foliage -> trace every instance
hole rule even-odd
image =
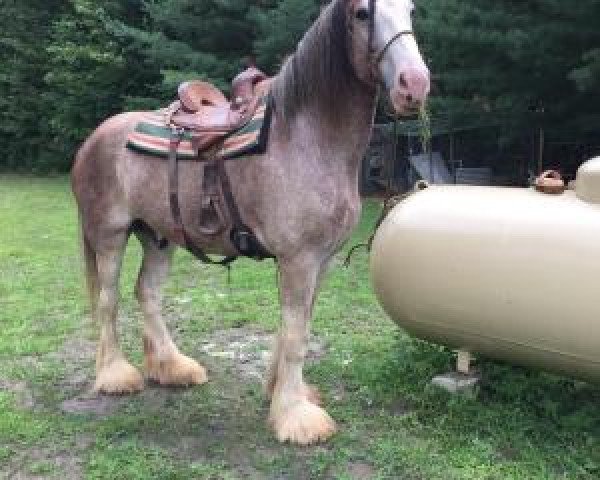
[[[132,28],[125,26],[123,31],[139,41],[144,52],[155,60],[163,75],[162,92],[165,99],[172,95],[180,81],[191,78],[198,78],[211,81],[225,88],[227,79],[231,78],[241,66],[241,59],[251,53],[252,29],[246,20],[249,7],[249,1],[231,0],[208,0],[201,2],[193,0],[167,0],[146,3],[146,12],[149,26],[142,28]]]
[[[149,28],[134,28],[124,27],[123,31],[140,41],[146,54],[156,60],[163,74],[162,89],[165,99],[169,98],[179,82],[193,77],[212,81],[227,91],[229,82],[247,61],[257,61],[262,68],[274,74],[285,55],[294,51],[295,45],[316,15],[317,11],[316,0],[265,0],[261,1],[239,0],[208,0],[199,4],[196,0],[167,0],[146,4]]]
[[[259,34],[255,40],[254,44],[259,65],[276,71],[287,55],[293,52],[297,43],[307,28],[317,16],[319,11],[317,2],[313,0],[281,0],[273,8],[268,10],[256,8],[251,12],[251,19],[256,23]]]
[[[0,142],[5,147],[0,162],[1,169],[68,170],[78,144],[103,118],[123,110],[157,108],[171,100],[179,82],[192,78],[211,80],[226,90],[233,77],[250,57],[270,74],[275,73],[319,11],[324,0],[113,0],[98,2],[89,0],[8,0],[0,3]],[[595,94],[600,87],[600,0],[588,0],[584,2],[491,0],[429,0],[417,3],[416,30],[434,76],[434,88],[430,106],[433,124],[459,128],[486,125],[506,124],[501,135],[506,143],[520,132],[544,123],[551,138],[585,141],[598,133],[600,122],[600,96]]]
[[[127,47],[122,37],[115,35],[111,28],[111,14],[118,14],[120,6],[106,1],[102,7],[92,0],[71,0],[68,10],[54,22],[50,34],[51,41],[46,50],[49,54],[48,73],[44,76],[47,88],[45,98],[49,107],[50,126],[56,150],[64,159],[58,167],[68,168],[77,145],[100,120],[121,110],[125,96],[143,94],[146,84],[156,81],[157,77],[145,68],[144,59],[139,53]],[[130,69],[131,65],[139,65],[137,69]]]
[[[45,112],[47,106],[43,100],[45,65],[48,59],[47,53],[40,44],[40,39],[47,37],[50,24],[64,8],[64,2],[60,0],[30,0],[19,2],[14,0],[0,2],[0,91],[0,144],[3,150],[0,160],[0,168],[16,169],[21,168],[34,169],[42,151],[51,136]]]
[[[600,42],[600,33],[596,27],[600,17],[600,0],[573,3],[550,0],[537,0],[533,2],[515,2],[511,0],[470,0],[458,2],[451,0],[431,0],[421,4],[417,18],[418,29],[435,78],[434,98],[432,104],[434,115],[447,115],[455,124],[468,123],[484,123],[488,118],[500,117],[513,131],[518,131],[535,120],[531,113],[543,111],[546,125],[556,137],[580,137],[598,130],[598,121],[591,121],[600,111],[600,96],[592,94],[599,81],[600,56],[597,46]]]

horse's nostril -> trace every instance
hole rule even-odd
[[[404,88],[408,88],[408,83],[406,77],[404,73],[402,73],[399,78],[399,85]]]
[[[397,86],[398,91],[404,95],[404,99],[411,103],[414,102],[423,102],[426,98],[429,91],[429,71],[416,67],[407,67],[398,75]]]

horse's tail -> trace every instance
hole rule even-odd
[[[89,299],[93,318],[95,314],[99,293],[98,270],[96,257],[96,253],[81,226],[81,237],[82,251],[84,263],[86,281]]]

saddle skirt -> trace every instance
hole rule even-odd
[[[261,97],[253,114],[246,122],[237,129],[222,135],[209,146],[199,145],[193,130],[186,128],[174,128],[169,124],[172,111],[168,109],[150,112],[137,124],[133,132],[129,133],[127,145],[130,149],[143,153],[166,158],[169,154],[173,137],[177,136],[181,139],[177,147],[177,157],[181,160],[200,160],[203,154],[218,159],[228,159],[250,154],[256,154],[265,153],[270,125],[270,108],[268,94]],[[178,123],[181,127],[183,123],[180,119]]]

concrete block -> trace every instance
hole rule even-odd
[[[451,393],[458,393],[469,392],[473,390],[475,386],[479,383],[480,379],[479,375],[475,374],[470,374],[468,375],[457,372],[452,372],[434,377],[431,382],[432,384],[445,390]]]

